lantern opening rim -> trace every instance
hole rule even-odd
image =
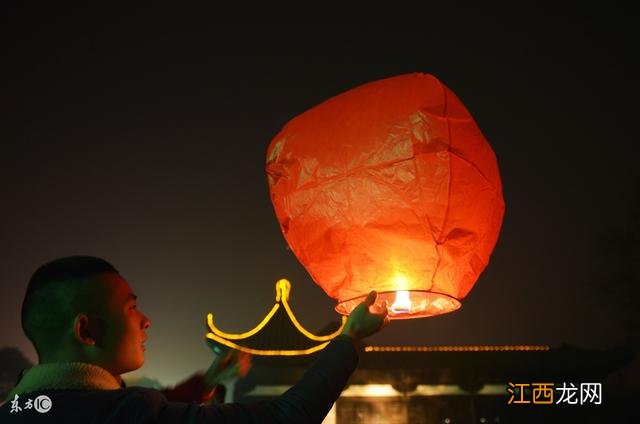
[[[378,296],[375,305],[381,308],[387,302],[388,319],[394,320],[424,318],[443,314],[455,311],[461,308],[462,305],[459,299],[445,293],[437,292],[429,290],[391,290],[387,291],[377,291]],[[424,305],[424,307],[419,306],[413,308],[411,312],[394,312],[391,307],[398,291],[405,291],[409,293],[412,304]],[[367,293],[353,298],[339,301],[335,307],[336,312],[342,315],[349,315],[354,308],[366,298]]]

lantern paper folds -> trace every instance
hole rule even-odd
[[[373,289],[379,292],[378,302],[388,301],[390,318],[399,319],[436,315],[457,309],[486,266],[498,236],[504,212],[501,182],[495,155],[468,111],[454,93],[433,76],[426,74],[407,74],[362,85],[332,98],[292,119],[271,142],[267,152],[267,173],[272,202],[283,233],[291,249],[316,282],[331,297],[338,301],[337,312],[347,314]]]

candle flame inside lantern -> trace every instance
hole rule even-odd
[[[391,310],[395,313],[406,313],[411,311],[411,301],[409,295],[409,291],[397,291],[395,300],[391,306]]]
[[[412,303],[410,298],[410,294],[408,290],[406,290],[409,286],[409,281],[405,274],[397,271],[393,281],[396,288],[398,289],[395,293],[395,298],[393,303],[390,309],[393,314],[400,314],[407,313],[411,312]]]

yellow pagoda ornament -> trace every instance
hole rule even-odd
[[[315,335],[303,327],[295,316],[289,304],[289,297],[292,283],[285,279],[281,279],[276,282],[275,287],[276,292],[275,303],[267,315],[251,330],[238,334],[224,332],[215,326],[213,313],[208,313],[207,318],[207,324],[210,332],[206,334],[206,338],[218,344],[255,355],[266,356],[292,356],[307,355],[321,350],[335,337],[340,334],[346,322],[347,316],[341,316],[341,324],[337,330],[327,335]]]

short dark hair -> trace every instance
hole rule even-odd
[[[105,273],[119,273],[113,265],[101,258],[90,256],[71,256],[54,260],[39,267],[32,276],[28,284],[21,311],[21,320],[24,333],[34,345],[39,355],[50,345],[59,339],[70,320],[74,318],[77,306],[75,301],[82,282]]]

